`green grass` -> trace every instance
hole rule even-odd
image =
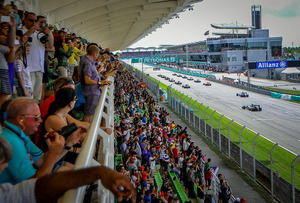
[[[296,90],[290,90],[277,88],[271,87],[263,87],[264,89],[269,90],[273,92],[276,92],[285,94],[296,95],[300,95],[300,91]]]

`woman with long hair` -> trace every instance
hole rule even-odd
[[[71,147],[79,141],[81,141],[82,142],[86,134],[85,132],[88,127],[89,127],[89,123],[80,121],[75,119],[67,113],[73,109],[77,99],[76,93],[74,89],[72,88],[61,88],[56,92],[55,97],[55,101],[51,103],[47,114],[42,124],[41,132],[42,134],[60,130],[62,128],[73,123],[75,123],[77,127],[80,127],[86,130],[82,130],[81,137],[75,137],[69,136],[66,140],[66,145],[70,147]]]

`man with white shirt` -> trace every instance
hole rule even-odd
[[[36,13],[28,12],[25,16],[23,30],[24,35],[32,38],[30,54],[27,57],[28,68],[30,72],[31,82],[32,82],[33,98],[35,100],[38,102],[41,98],[42,90],[42,82],[44,70],[45,55],[46,47],[48,47],[50,52],[54,50],[53,45],[53,34],[47,35],[49,34],[49,29],[46,25],[45,17],[41,16],[37,19]],[[44,39],[48,37],[48,41]]]
[[[127,124],[125,128],[125,129],[123,133],[123,134],[125,137],[125,141],[128,141],[130,137],[130,132],[132,131],[128,128]]]

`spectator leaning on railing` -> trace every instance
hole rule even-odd
[[[92,117],[94,113],[99,100],[101,93],[101,89],[99,88],[103,85],[107,85],[111,83],[110,81],[104,80],[101,81],[98,70],[97,70],[94,62],[99,56],[99,48],[95,45],[91,45],[87,50],[87,54],[85,58],[82,60],[81,69],[81,79],[80,77],[81,82],[81,86],[83,95],[85,99],[85,105],[83,121],[90,122]]]

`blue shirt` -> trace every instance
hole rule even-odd
[[[41,150],[31,141],[29,137],[26,136],[20,128],[6,121],[5,124],[10,127],[18,133],[21,137],[21,138],[17,135],[8,129],[3,127],[1,136],[7,140],[12,146],[13,151],[12,158],[8,163],[8,167],[4,169],[0,176],[0,184],[7,183],[16,184],[24,180],[28,179],[36,174],[36,170],[33,165],[28,156],[28,150],[31,155],[32,159],[34,162],[41,158],[43,154]],[[25,148],[24,141],[27,147],[27,149]]]
[[[73,108],[77,108],[79,107],[83,104],[85,104],[85,100],[83,96],[80,82],[78,83],[77,83],[75,87],[76,95],[78,99],[75,104],[75,107]]]
[[[148,196],[144,196],[143,200],[144,202],[145,203],[151,203],[151,198]]]

